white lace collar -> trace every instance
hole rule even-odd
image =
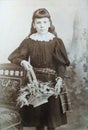
[[[41,35],[37,33],[32,34],[30,37],[32,39],[36,41],[48,41],[53,40],[54,36],[55,37],[52,33],[48,32],[47,34]]]

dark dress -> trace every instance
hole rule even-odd
[[[13,63],[18,64],[20,64],[22,60],[28,60],[28,59],[30,55],[30,59],[31,65],[35,68],[49,68],[55,70],[58,76],[60,76],[63,78],[64,78],[65,70],[66,70],[66,66],[69,66],[69,62],[65,48],[63,43],[62,40],[56,37],[52,39],[54,40],[46,41],[36,41],[30,38],[28,38],[24,39],[20,46],[10,55],[8,59]],[[32,105],[26,106],[25,106],[22,108],[20,110],[21,115],[24,125],[35,126],[41,126],[46,125],[50,127],[56,127],[67,123],[67,120],[66,113],[63,113],[62,108],[60,97],[58,95],[58,98],[55,98],[55,96],[51,96],[48,100],[48,103],[46,103],[35,108],[34,109]],[[47,74],[44,80],[44,78],[41,73],[40,76],[37,76],[37,79],[39,79],[47,81],[48,79]]]

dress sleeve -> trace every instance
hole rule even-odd
[[[8,60],[12,62],[13,63],[21,65],[20,64],[23,59],[24,60],[28,60],[29,54],[28,56],[29,52],[27,41],[25,38],[23,41],[18,48],[17,48],[9,55]]]
[[[60,77],[64,78],[65,73],[66,69],[66,66],[69,66],[70,62],[69,61],[65,47],[63,41],[60,39],[59,38],[56,42],[54,52],[54,58],[56,62],[56,68],[57,72]]]

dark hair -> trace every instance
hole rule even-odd
[[[55,27],[53,26],[51,18],[49,12],[44,8],[39,8],[41,9],[37,9],[33,14],[32,18],[32,22],[29,36],[34,33],[36,33],[36,30],[33,26],[33,25],[35,18],[42,18],[46,17],[49,18],[50,22],[49,32],[53,33],[56,37],[57,35],[55,31]]]

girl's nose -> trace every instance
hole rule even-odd
[[[43,28],[44,26],[44,24],[42,22],[40,27]]]

